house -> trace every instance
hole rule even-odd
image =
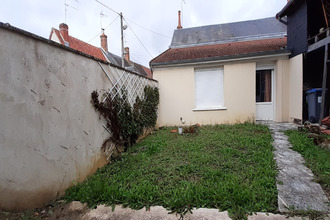
[[[189,124],[199,123],[203,124],[234,123],[250,120],[266,120],[280,122],[302,120],[302,114],[302,55],[289,59],[291,52],[287,47],[286,26],[274,18],[270,18],[223,24],[189,28],[181,28],[180,17],[178,28],[174,32],[171,44],[169,48],[150,62],[154,78],[159,81],[160,98],[159,115],[158,122],[160,126],[167,125],[179,125],[181,116]]]
[[[290,0],[287,4],[276,16],[278,20],[287,25],[288,37],[288,47],[292,52],[290,56],[291,59],[303,54],[303,88],[301,92],[305,95],[308,90],[312,88],[322,88],[322,105],[320,115],[320,120],[326,116],[329,115],[329,108],[327,108],[326,101],[329,101],[329,96],[326,96],[326,89],[330,90],[329,70],[328,66],[329,64],[328,46],[330,42],[330,31],[329,27],[330,21],[330,2],[323,0],[318,1],[306,0]],[[303,120],[310,120],[308,113],[308,108],[305,96],[302,100],[303,110]]]
[[[101,48],[96,47],[80,40],[69,35],[69,28],[67,24],[61,23],[59,26],[59,30],[52,28],[49,38],[51,40],[61,44],[99,59],[110,63],[117,66],[122,66],[121,62],[121,57],[109,52],[108,50],[107,35],[105,35],[103,30],[100,37],[101,43]],[[125,49],[125,56],[124,65],[126,69],[130,71],[149,78],[152,78],[152,73],[150,69],[141,65],[130,60],[129,49],[127,46]]]

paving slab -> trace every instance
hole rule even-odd
[[[277,179],[278,201],[278,208],[280,212],[285,212],[289,211],[289,208],[293,208],[297,210],[313,210],[325,212],[330,212],[329,202],[327,197],[320,185],[314,181],[314,176],[310,169],[305,166],[305,162],[302,156],[296,151],[292,150],[292,146],[288,140],[288,138],[283,131],[291,129],[296,129],[296,125],[289,123],[269,123],[268,126],[272,132],[272,136],[274,140],[273,145],[276,150],[274,152],[274,157],[276,161],[279,172]]]
[[[86,220],[94,219],[101,220],[115,219],[118,220],[176,220],[180,219],[180,215],[173,213],[170,214],[170,211],[161,206],[153,206],[146,210],[145,208],[138,210],[134,210],[130,208],[124,208],[118,204],[114,210],[110,207],[100,205],[95,209],[90,210],[79,216],[79,219]],[[187,213],[183,218],[183,220],[213,220],[217,219],[226,220],[232,220],[229,216],[227,211],[221,212],[216,209],[211,209],[201,208],[199,209],[193,209],[191,213]],[[83,209],[83,206],[78,204],[78,205],[74,202],[73,206]],[[75,210],[73,207],[71,210]]]
[[[270,220],[307,220],[310,218],[306,217],[298,217],[300,216],[292,217],[288,217],[284,215],[278,214],[268,213],[264,213],[258,212],[253,215],[249,216],[248,215],[248,220],[261,220],[265,219]],[[323,220],[330,220],[330,216],[328,215],[322,217]]]
[[[117,204],[113,210],[112,207],[102,205],[98,205],[95,209],[89,209],[86,205],[79,202],[74,201],[66,205],[62,211],[67,214],[62,215],[55,213],[50,220],[54,219],[87,220],[107,220],[111,219],[118,220],[176,220],[180,219],[180,215],[174,213],[170,214],[168,210],[161,206],[153,206],[146,210],[145,208],[138,210],[134,210],[130,208],[125,208]],[[194,208],[191,213],[187,213],[182,220],[232,220],[229,216],[227,211],[221,212],[217,209],[213,209],[201,208],[198,209]],[[288,217],[284,215],[278,214],[257,212],[252,215],[248,216],[248,220],[261,220],[265,219],[270,220],[306,220],[309,218],[303,217]],[[330,220],[329,215],[324,218],[326,220]]]

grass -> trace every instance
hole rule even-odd
[[[288,135],[290,141],[293,146],[293,149],[301,154],[305,160],[305,163],[308,168],[310,168],[315,176],[316,180],[330,196],[330,150],[318,147],[314,144],[312,139],[307,137],[307,133],[300,132],[295,130],[289,130],[291,131],[286,131],[286,135]]]
[[[67,190],[64,198],[68,201],[77,200],[83,202],[87,202],[90,207],[94,207],[99,204],[113,205],[120,204],[136,209],[159,205],[172,211],[183,214],[194,207],[217,208],[221,210],[228,210],[234,219],[245,218],[245,214],[258,211],[273,212],[277,210],[276,167],[273,156],[272,138],[270,132],[266,126],[247,123],[246,124],[207,126],[201,127],[198,135],[182,135],[170,133],[171,128],[164,128],[156,132],[131,148],[118,160],[100,169],[85,181],[74,186]]]

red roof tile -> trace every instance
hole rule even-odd
[[[142,65],[141,65],[145,72],[147,73],[149,79],[150,77],[152,79],[153,78],[152,73],[150,69]]]
[[[223,44],[207,45],[191,47],[181,48],[171,48],[152,60],[150,64],[160,63],[177,62],[191,60],[195,60],[209,58],[220,58],[226,56],[230,56],[246,54],[253,54],[262,52],[266,52],[277,51],[282,49],[286,47],[287,41],[286,37],[284,38],[267,39],[239,42],[227,43]]]
[[[101,48],[96,47],[80,40],[71,36],[69,36],[69,47],[71,48],[79,51],[97,58],[102,60],[107,61],[101,49]],[[58,29],[52,28],[52,29],[59,39],[62,45],[65,45],[63,40]],[[51,39],[51,36],[50,37]]]
[[[69,44],[70,48],[72,48],[76,50],[80,51],[84,53],[100,59],[106,61],[107,61],[101,49],[102,48],[99,48],[84,42],[78,39],[71,36],[69,36]]]

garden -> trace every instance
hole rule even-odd
[[[158,205],[183,215],[195,207],[216,208],[220,210],[228,210],[231,216],[235,218],[242,218],[247,213],[260,211],[265,212],[277,212],[277,201],[276,178],[277,173],[275,161],[273,159],[273,151],[271,134],[267,126],[250,123],[233,125],[226,125],[204,126],[200,128],[193,134],[186,134],[170,133],[171,128],[163,128],[152,134],[137,144],[131,147],[117,159],[99,170],[85,181],[77,184],[67,190],[64,198],[68,201],[80,201],[87,204],[91,207],[95,207],[99,204],[105,204],[111,206],[118,204],[135,209],[147,208]]]

